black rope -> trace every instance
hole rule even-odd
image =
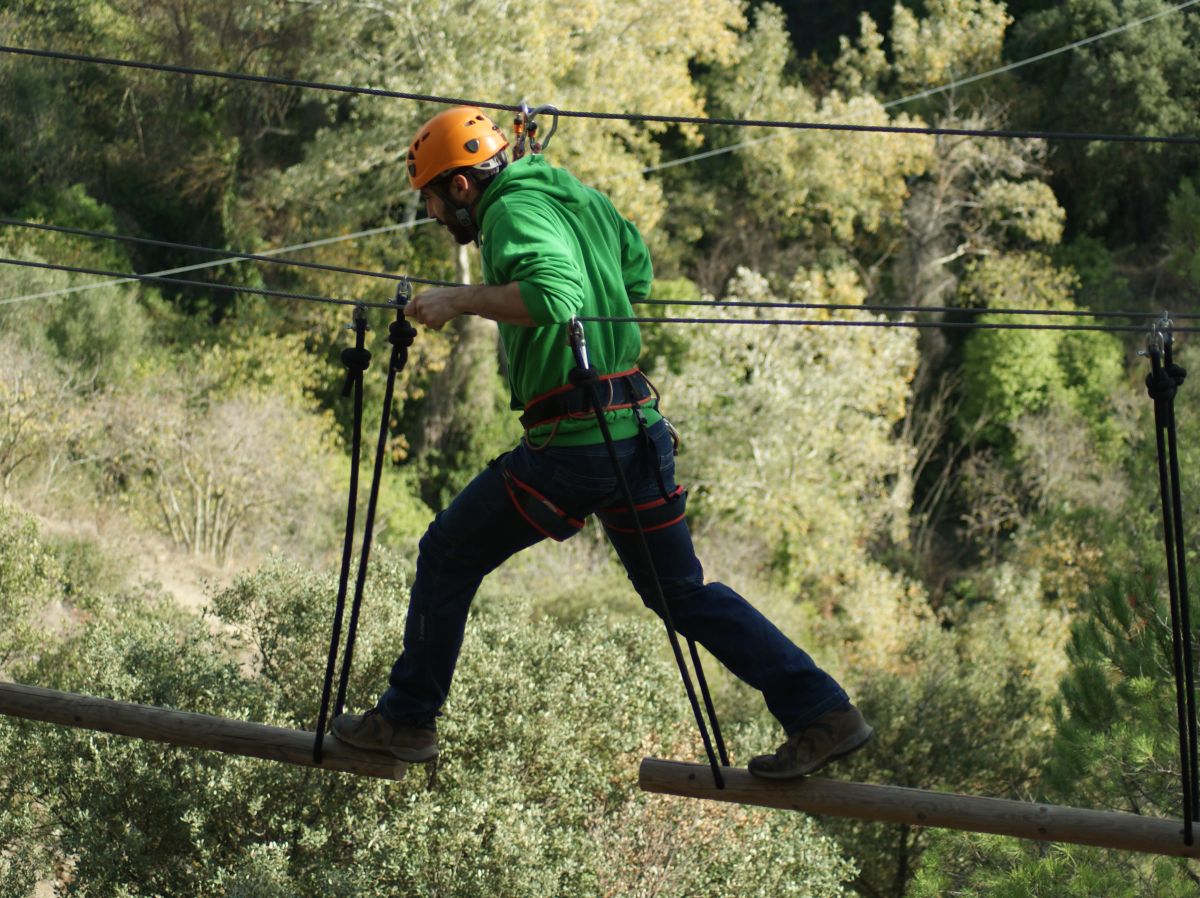
[[[1156,446],[1163,519],[1163,534],[1166,556],[1172,643],[1172,663],[1176,688],[1176,703],[1181,767],[1183,830],[1184,844],[1191,846],[1194,840],[1193,823],[1200,811],[1199,776],[1196,760],[1196,725],[1191,650],[1191,627],[1186,595],[1186,573],[1182,521],[1182,508],[1179,487],[1173,406],[1174,396],[1184,377],[1184,370],[1173,364],[1164,365],[1163,348],[1157,341],[1162,335],[1156,333],[1147,352],[1153,369],[1146,379],[1148,391],[1154,402]]]
[[[1121,333],[1144,333],[1145,326],[1044,324],[989,322],[917,321],[827,319],[768,319],[653,317],[640,316],[580,316],[579,321],[590,322],[656,324],[738,325],[821,326],[857,327],[942,328],[964,330],[1039,330],[1083,331]],[[1200,328],[1188,328],[1174,328],[1177,333],[1198,332]]]
[[[120,279],[143,281],[206,289],[227,291],[268,297],[320,303],[375,308],[395,308],[393,303],[370,302],[244,286],[177,278],[150,274],[142,274],[28,261],[9,258],[0,258],[0,264],[5,264],[38,269],[60,271]],[[4,305],[4,300],[0,300],[0,305]]]
[[[1198,752],[1197,713],[1196,714],[1193,650],[1193,636],[1186,564],[1186,541],[1184,528],[1176,421],[1173,391],[1167,402],[1167,429],[1175,534],[1175,547],[1179,580],[1179,598],[1185,684],[1186,712],[1189,723],[1189,754],[1191,774],[1192,820],[1200,820],[1200,758]],[[1181,386],[1186,376],[1185,369],[1173,363],[1173,340],[1168,330],[1164,343],[1164,363],[1177,388]]]
[[[664,306],[853,311],[904,314],[972,314],[1021,315],[1049,317],[1075,317],[1137,319],[1152,319],[1161,316],[1159,312],[1063,310],[936,306],[899,306],[880,304],[807,303],[772,301],[649,299],[632,300],[633,305]],[[190,244],[12,219],[0,217],[0,225],[33,229],[79,236],[219,255],[250,261],[352,275],[446,287],[467,286],[459,282],[423,278],[387,272],[248,253]],[[1173,315],[1177,319],[1200,319],[1200,313]]]
[[[1160,312],[1026,309],[938,306],[900,306],[881,304],[808,303],[775,301],[648,299],[632,300],[632,305],[664,306],[853,311],[904,314],[971,314],[1022,315],[1048,317],[1075,317],[1137,319],[1152,319],[1160,316]],[[190,244],[12,219],[0,217],[0,225],[33,229],[79,236],[226,256],[244,260],[344,274],[446,287],[468,286],[460,282],[415,277],[408,275],[249,253]],[[1200,313],[1183,313],[1172,316],[1181,320],[1200,319]]]
[[[137,237],[106,232],[17,220],[0,217],[0,226],[19,227],[100,239],[225,256],[243,260],[323,271],[398,281],[406,280],[410,282],[438,286],[462,286],[455,282],[420,278],[407,275],[263,255],[148,238]]]
[[[587,401],[595,411],[596,419],[621,492],[632,518],[643,560],[647,567],[671,646],[702,740],[713,774],[715,785],[719,789],[726,787],[721,767],[730,765],[727,753],[720,736],[714,708],[703,675],[699,656],[694,644],[690,641],[692,655],[703,691],[705,705],[712,720],[720,755],[719,761],[702,712],[695,689],[679,644],[677,634],[637,509],[635,500],[616,453],[613,439],[604,414],[604,402],[601,397],[597,370],[588,364],[582,329],[577,323],[583,319],[575,318],[568,326],[569,341],[574,354],[577,367],[570,372],[570,382],[584,392]]]
[[[392,346],[387,375],[379,433],[364,525],[364,532],[346,641],[346,645],[333,716],[341,714],[344,708],[369,560],[379,491],[382,477],[396,376],[407,364],[408,350],[416,336],[416,329],[405,319],[404,308],[409,298],[409,286],[403,283],[398,286],[395,300],[396,318],[390,325],[388,340]]]
[[[351,464],[343,550],[331,637],[313,752],[314,763],[321,764],[323,739],[327,721],[338,648],[340,643],[353,548],[360,459],[363,401],[363,374],[369,365],[371,354],[365,347],[367,321],[364,309],[356,308],[352,326],[355,332],[355,346],[341,352],[341,359],[348,372],[342,393],[344,397],[353,391],[353,414]]]
[[[758,127],[779,129],[836,131],[862,133],[885,133],[1018,139],[1030,139],[1161,144],[1200,145],[1200,138],[1182,135],[1153,136],[1143,135],[901,126],[867,125],[759,119],[749,119],[566,110],[559,110],[555,113],[562,117],[642,123],[685,124],[703,126]],[[473,106],[502,111],[519,112],[520,104],[504,104],[457,97],[451,97],[270,76],[256,75],[195,67],[93,56],[55,51],[0,45],[0,52],[35,57],[285,86],[417,101],[440,104]]]
[[[941,306],[900,306],[881,304],[806,303],[775,301],[648,299],[632,300],[632,305],[810,310],[817,311],[858,311],[878,313],[915,314],[1024,315],[1038,317],[1071,317],[1137,319],[1152,319],[1160,316],[1160,312],[1027,309]],[[250,261],[315,270],[436,286],[455,287],[468,286],[459,282],[415,277],[408,275],[249,253],[190,244],[12,219],[0,217],[0,225],[33,229],[79,236],[219,255]],[[1172,317],[1182,320],[1200,319],[1200,313],[1180,313]],[[654,318],[641,320],[675,322],[683,319]]]

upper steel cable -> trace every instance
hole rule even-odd
[[[681,124],[708,126],[756,127],[801,130],[823,130],[862,133],[885,133],[1018,139],[1030,139],[1159,144],[1200,145],[1200,138],[1181,135],[1142,135],[932,127],[812,122],[760,119],[716,118],[639,113],[557,110],[560,117],[643,123]],[[251,74],[176,65],[0,45],[0,52],[35,57],[285,86],[426,102],[445,105],[464,105],[511,112],[520,112],[521,106],[461,98]]]
[[[392,273],[290,259],[174,242],[78,228],[66,227],[0,217],[0,226],[19,227],[100,239],[227,256],[235,260],[243,260],[345,274],[438,286],[461,286],[456,282],[427,279]]]
[[[0,264],[124,279],[250,294],[270,298],[280,298],[317,303],[394,309],[396,304],[388,303],[363,301],[237,285],[207,282],[145,274],[121,272],[77,266],[71,266],[0,257]]]

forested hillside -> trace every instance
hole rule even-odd
[[[735,584],[844,683],[877,731],[869,747],[829,772],[849,779],[1177,818],[1180,768],[1152,404],[1145,391],[1147,321],[1111,313],[1200,313],[1200,146],[1185,144],[786,129],[563,118],[545,156],[601,189],[642,229],[655,258],[654,300],[705,301],[705,306],[638,306],[639,314],[708,320],[646,325],[643,361],[684,441],[677,461],[707,575]],[[0,295],[0,679],[306,729],[316,725],[346,511],[352,411],[343,391],[351,307],[224,290],[222,284],[385,304],[396,289],[388,279],[227,258],[225,250],[453,282],[481,279],[477,249],[459,252],[410,191],[403,160],[414,128],[442,107],[409,100],[0,53],[0,219]],[[0,718],[0,896],[689,896],[1179,898],[1200,892],[1200,862],[644,796],[635,786],[641,757],[703,758],[665,640],[593,523],[567,544],[536,547],[485,581],[445,719],[440,781],[388,784]],[[389,0],[6,0],[0,7],[0,45],[560,109],[954,129],[1200,137],[1200,4],[1149,0],[817,2],[593,0],[488,4]],[[350,705],[370,707],[400,646],[417,540],[431,517],[488,461],[518,440],[494,325],[463,317],[442,331],[421,330],[398,384]],[[707,664],[734,764],[780,741],[760,697]],[[1189,562],[1200,543],[1200,385],[1186,380],[1176,398]],[[368,444],[383,400],[389,311],[372,309],[365,391]],[[63,269],[172,274],[195,284],[118,280]],[[19,223],[107,232],[161,243],[97,240]],[[1051,321],[1096,329],[990,329],[971,325]],[[1180,332],[1178,362],[1200,361]]]

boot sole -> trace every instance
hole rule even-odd
[[[874,730],[867,724],[863,729],[857,731],[837,745],[832,751],[818,762],[807,767],[780,772],[756,770],[748,767],[749,772],[759,778],[780,780],[801,778],[817,772],[837,760],[844,758],[862,748],[872,738]]]

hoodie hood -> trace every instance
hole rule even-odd
[[[477,218],[481,233],[486,233],[486,220],[488,211],[502,198],[518,191],[535,191],[573,211],[577,211],[589,202],[589,189],[567,170],[550,165],[541,154],[531,154],[508,165],[486,188],[477,208]]]

